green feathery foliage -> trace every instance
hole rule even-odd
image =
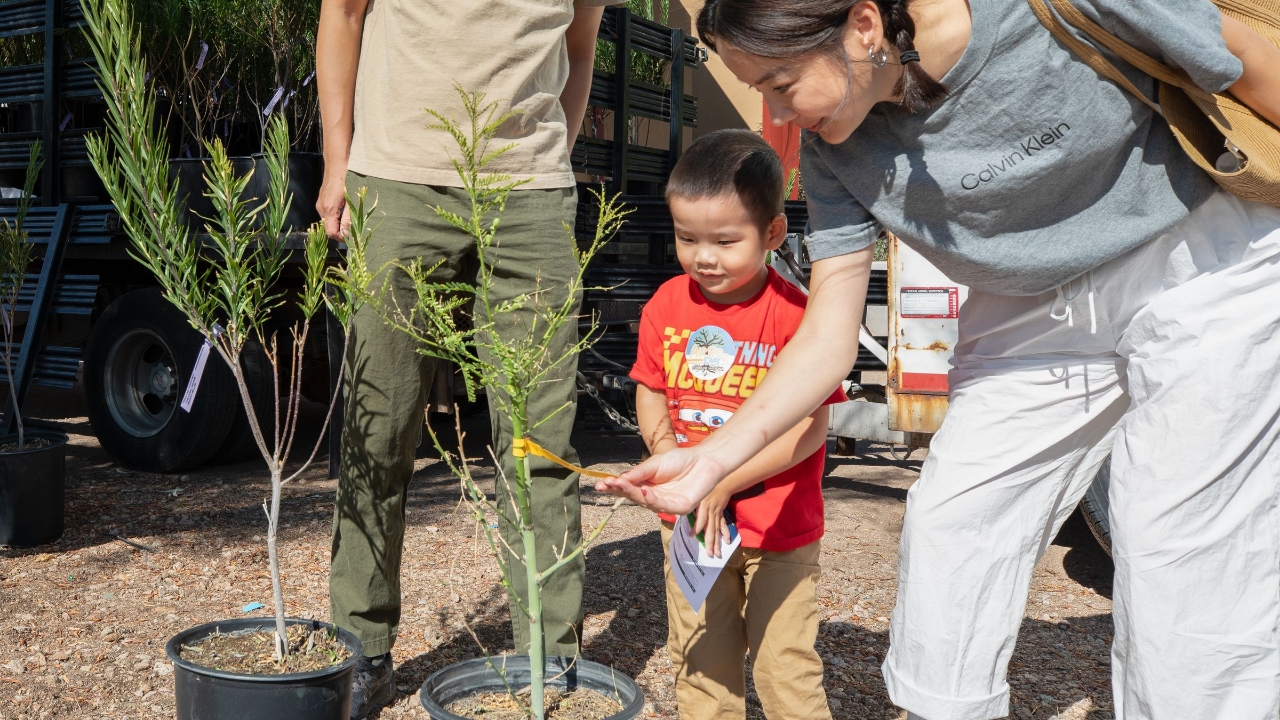
[[[460,368],[470,399],[482,388],[498,411],[511,418],[517,447],[528,438],[528,433],[549,418],[528,416],[529,398],[553,374],[575,367],[578,354],[594,342],[594,323],[569,349],[553,350],[555,337],[568,325],[578,325],[577,300],[584,288],[586,268],[593,257],[620,228],[627,213],[614,199],[597,192],[600,211],[594,239],[580,247],[574,240],[572,228],[565,225],[566,241],[575,248],[579,272],[563,287],[555,287],[554,302],[549,288],[536,287],[516,298],[498,302],[489,296],[496,270],[490,251],[496,245],[508,196],[527,181],[514,181],[507,175],[486,172],[485,167],[512,146],[493,147],[492,141],[498,129],[511,115],[498,115],[496,103],[486,103],[482,94],[460,91],[467,116],[462,123],[430,111],[436,121],[431,127],[449,132],[461,153],[452,161],[471,204],[465,216],[437,207],[437,215],[474,241],[479,268],[476,284],[437,281],[432,275],[439,265],[416,261],[392,264],[411,278],[417,294],[413,307],[401,307],[387,291],[376,295],[370,303],[393,328],[410,336],[423,354],[448,360]],[[528,456],[515,454],[516,477],[499,472],[499,482],[506,482],[513,507],[504,508],[489,500],[473,478],[467,460],[449,454],[433,430],[430,437],[459,480],[473,517],[498,563],[508,590],[513,572],[524,572],[528,596],[516,598],[524,617],[512,620],[530,622],[532,679],[528,705],[516,691],[511,694],[530,716],[542,720],[545,660],[541,589],[551,576],[582,553],[598,535],[613,512],[575,547],[556,547],[558,561],[540,572],[536,565],[536,543],[552,541],[534,537],[529,486]],[[503,518],[521,531],[521,545],[508,548],[524,567],[509,568],[503,559],[503,540],[488,526],[492,515]],[[531,311],[535,319],[523,333],[512,331],[511,313]],[[566,403],[551,414],[569,410]]]

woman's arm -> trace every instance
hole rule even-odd
[[[730,540],[723,514],[733,495],[764,481],[793,467],[808,458],[825,445],[829,422],[829,406],[822,406],[725,478],[699,503],[694,534],[707,530],[706,538],[722,537],[727,544]],[[709,555],[719,557],[720,543],[711,542],[706,545]]]
[[[1235,97],[1275,125],[1280,126],[1280,49],[1243,23],[1223,14],[1222,19],[1222,34],[1229,51],[1243,63],[1243,74],[1229,89]]]
[[[330,237],[339,239],[346,235],[349,222],[346,213],[345,183],[353,131],[354,96],[365,12],[368,0],[323,0],[317,34],[316,61],[316,76],[323,131],[324,177],[316,207]]]
[[[713,492],[730,496],[753,486],[789,469],[804,460],[825,445],[828,432],[829,406],[822,406],[771,443],[719,483]],[[698,531],[703,526],[700,517]]]
[[[618,478],[603,480],[597,489],[623,495],[636,502],[662,512],[690,513],[716,484],[805,417],[813,412],[847,376],[857,356],[859,330],[870,271],[873,249],[869,247],[858,252],[817,261],[812,265],[810,298],[804,318],[796,334],[779,355],[764,381],[728,422],[695,448],[674,450],[652,458]]]

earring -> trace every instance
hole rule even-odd
[[[868,47],[869,61],[877,68],[882,68],[887,64],[888,56],[887,50],[882,46],[878,51]]]

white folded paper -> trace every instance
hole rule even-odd
[[[720,558],[711,557],[704,546],[691,532],[691,526],[686,516],[680,516],[676,521],[669,547],[669,561],[678,585],[695,612],[700,609],[720,573],[741,542],[741,538],[735,529],[732,533],[732,541],[727,543],[720,539]]]

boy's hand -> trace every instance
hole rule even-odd
[[[693,529],[694,536],[705,530],[704,541],[707,552],[711,557],[719,558],[721,550],[721,541],[728,544],[731,540],[729,528],[724,516],[724,512],[728,505],[731,495],[718,488],[709,494],[699,505],[695,527]]]

